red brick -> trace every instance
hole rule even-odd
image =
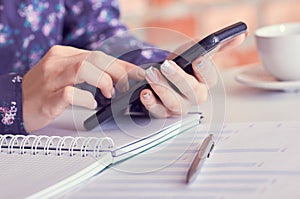
[[[220,3],[230,3],[234,2],[235,3],[239,0],[181,0],[181,2],[187,3],[193,5],[198,5],[202,4],[203,5],[210,5],[214,4],[216,5]]]
[[[194,17],[195,16],[189,15],[188,16],[184,16],[175,18],[167,19],[156,19],[150,20],[145,22],[145,26],[148,27],[157,27],[161,28],[168,29],[175,31],[173,34],[169,34],[169,32],[167,31],[157,31],[149,32],[147,35],[148,40],[153,43],[161,45],[163,43],[173,43],[177,41],[176,38],[177,40],[178,35],[176,35],[176,32],[180,32],[180,33],[193,38],[195,37],[196,29],[196,21]],[[167,35],[162,35],[165,33]]]
[[[144,16],[143,16],[146,10],[149,9],[149,4],[147,1],[143,0],[119,0],[120,8],[121,12],[121,16],[125,18],[128,17],[133,17],[139,15],[142,17],[146,17]],[[128,21],[129,23],[131,22],[129,21]]]
[[[300,21],[300,9],[299,11],[300,5],[300,1],[298,0],[288,0],[290,1],[285,0],[277,1],[279,0],[275,1],[268,1],[267,0],[265,4],[263,4],[262,9],[263,9],[261,13],[262,21],[263,25],[268,25],[272,24],[288,22],[295,21]]]
[[[244,21],[248,26],[249,31],[252,32],[257,26],[257,11],[254,3],[239,3],[237,4],[232,4],[216,6],[206,7],[202,10],[199,13],[198,19],[201,21],[201,27],[199,27],[199,32],[206,35],[207,34],[216,30],[217,29],[224,27],[232,23],[234,23],[238,21]]]
[[[174,0],[149,0],[150,5],[156,6],[160,7],[158,6],[166,6],[172,4],[176,3],[175,2]]]

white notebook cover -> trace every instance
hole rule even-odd
[[[201,115],[197,114],[193,114],[182,118],[172,118],[165,120],[151,120],[151,124],[147,123],[145,119],[137,119],[143,125],[126,125],[127,120],[122,121],[118,121],[118,127],[113,123],[103,125],[102,129],[98,128],[91,132],[82,131],[77,125],[79,123],[78,118],[74,119],[74,111],[68,110],[64,115],[48,127],[40,131],[36,132],[37,136],[13,136],[5,135],[0,138],[1,151],[0,155],[1,161],[0,165],[1,173],[0,189],[2,198],[48,198],[57,196],[67,191],[95,175],[110,165],[127,159],[157,145],[162,142],[199,124]],[[64,126],[59,124],[70,124]]]

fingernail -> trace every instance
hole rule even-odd
[[[203,59],[200,63],[196,64],[196,67],[201,70],[202,66],[203,68],[204,63]]]
[[[91,108],[94,109],[98,108],[97,107],[97,101],[95,99]]]
[[[159,82],[159,78],[157,74],[157,73],[152,66],[146,70],[146,74],[149,79],[153,82]]]
[[[115,95],[115,89],[113,88],[111,92],[111,97],[112,99]]]
[[[143,98],[146,100],[149,100],[150,98],[150,94],[151,93],[147,92],[143,94]]]
[[[204,61],[206,60],[201,60],[201,62],[197,64],[196,65],[197,68],[200,73],[205,76],[207,74],[209,74],[212,69],[212,66],[208,65],[211,63]]]
[[[171,74],[169,75],[174,74],[176,73],[176,70],[174,66],[167,60],[165,60],[161,66],[161,69],[167,74]]]

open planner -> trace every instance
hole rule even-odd
[[[140,118],[136,118],[132,124],[128,125],[128,118],[123,120],[118,121],[118,126],[115,122],[111,122],[100,127],[91,132],[81,131],[80,127],[76,127],[77,122],[71,110],[55,123],[33,135],[24,136],[22,135],[0,135],[0,157],[1,161],[0,165],[1,179],[0,184],[1,198],[44,198],[55,197],[73,188],[112,165],[125,160],[159,144],[199,124],[201,116],[200,114],[191,114],[182,118],[172,118],[164,120],[160,120]],[[73,125],[68,125],[67,117],[68,118],[75,121]]]
[[[203,138],[207,135],[207,131],[205,122],[189,132],[183,133],[140,155],[130,161],[115,165],[89,181],[78,189],[71,192],[64,196],[65,199],[98,198],[113,199],[118,198],[129,199],[148,199],[152,198],[169,199],[180,199],[184,198],[191,199],[280,199],[284,198],[293,199],[300,199],[300,158],[299,154],[300,122],[273,122],[235,123],[225,124],[213,150],[194,182],[190,184],[185,183],[187,171],[193,158],[196,153]],[[164,149],[159,151],[159,147]]]

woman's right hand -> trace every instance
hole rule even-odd
[[[106,98],[111,98],[115,92],[114,83],[118,83],[117,89],[124,91],[129,89],[128,78],[139,80],[144,79],[144,70],[139,67],[124,61],[116,59],[102,52],[96,51],[90,51],[64,46],[53,46],[46,54],[24,77],[22,85],[23,95],[23,118],[25,130],[31,132],[43,128],[58,116],[70,105],[76,105],[92,109],[96,108],[97,103],[91,93],[74,87],[75,84],[85,82],[99,88]]]

